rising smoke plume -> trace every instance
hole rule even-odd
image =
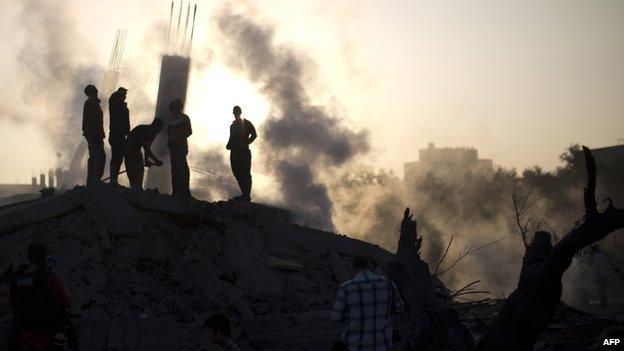
[[[14,34],[18,34],[22,40],[17,52],[16,64],[20,79],[13,82],[12,88],[20,92],[21,101],[8,105],[12,110],[5,115],[10,117],[17,116],[17,122],[45,125],[42,129],[50,139],[56,151],[70,157],[81,138],[81,123],[82,103],[85,99],[83,89],[86,84],[97,83],[96,77],[101,76],[102,67],[95,64],[86,64],[77,59],[89,50],[75,25],[76,20],[72,15],[70,4],[62,1],[28,1],[19,2],[20,8]],[[69,40],[68,35],[72,36],[73,40]]]
[[[232,13],[228,7],[218,13],[215,21],[223,38],[222,45],[230,67],[248,76],[251,81],[259,86],[260,91],[271,103],[271,115],[261,129],[261,139],[262,150],[269,170],[280,184],[283,200],[288,207],[298,214],[305,224],[326,229],[333,229],[332,216],[333,206],[326,187],[321,178],[321,174],[344,165],[356,156],[367,152],[369,148],[368,134],[364,131],[354,131],[346,127],[342,119],[328,112],[326,108],[312,104],[304,83],[305,74],[308,69],[307,61],[292,48],[274,43],[274,35],[272,26],[254,22],[251,17]]]

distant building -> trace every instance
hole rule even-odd
[[[38,194],[41,189],[46,188],[58,188],[62,183],[62,173],[59,169],[54,172],[50,169],[47,179],[48,183],[46,186],[46,176],[43,172],[39,177],[39,184],[37,181],[37,177],[32,177],[30,184],[26,183],[20,184],[0,184],[0,199],[21,194]]]
[[[470,147],[452,147],[436,148],[434,144],[430,143],[428,148],[419,150],[419,161],[404,163],[404,180],[413,179],[430,173],[441,176],[447,176],[451,177],[459,174],[472,173],[492,173],[494,170],[492,159],[479,159],[477,149]]]

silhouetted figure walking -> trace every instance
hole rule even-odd
[[[143,186],[144,166],[149,167],[153,165],[160,166],[164,163],[156,157],[151,150],[151,146],[158,133],[162,131],[164,124],[163,120],[156,117],[150,125],[139,125],[132,129],[125,141],[125,159],[126,171],[131,188],[142,190]],[[144,151],[145,157],[141,151],[142,147]]]
[[[84,90],[85,93],[88,97],[84,104],[82,126],[83,134],[88,144],[89,156],[87,170],[88,172],[86,186],[94,186],[100,182],[104,172],[106,156],[104,149],[103,140],[105,136],[103,125],[103,114],[98,96],[98,91],[96,87],[92,85],[87,85]]]
[[[256,129],[249,120],[241,118],[242,110],[239,106],[234,106],[233,113],[235,118],[230,127],[230,134],[226,149],[230,150],[230,159],[232,171],[241,189],[242,195],[235,198],[249,202],[251,200],[250,195],[252,186],[251,167],[251,154],[249,146],[257,137]]]
[[[168,145],[170,156],[172,179],[172,193],[176,196],[186,198],[190,197],[190,191],[189,187],[190,177],[190,173],[187,161],[188,149],[188,143],[187,139],[192,133],[190,118],[182,112],[183,107],[183,103],[181,99],[175,99],[168,105],[171,112],[168,123],[168,128],[167,132],[168,136]]]
[[[109,143],[111,147],[110,174],[110,184],[117,184],[119,171],[124,159],[125,140],[130,130],[129,112],[126,101],[127,89],[121,87],[110,96],[109,101],[110,124],[109,125]]]

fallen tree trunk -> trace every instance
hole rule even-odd
[[[412,218],[408,208],[406,209],[401,228],[401,232],[397,252],[394,258],[388,266],[388,273],[390,277],[397,285],[404,301],[406,310],[402,317],[400,328],[401,337],[400,350],[455,350],[460,351],[473,349],[473,341],[469,331],[462,323],[454,311],[444,305],[443,301],[435,295],[433,278],[426,263],[420,257],[420,249],[422,238],[417,236],[416,223]]]
[[[476,350],[532,350],[538,337],[546,328],[554,315],[560,300],[562,291],[561,277],[571,264],[575,254],[584,248],[600,240],[610,233],[624,227],[624,211],[614,207],[610,200],[606,211],[598,212],[595,198],[596,168],[594,159],[589,149],[583,146],[587,168],[588,183],[585,189],[584,198],[586,215],[582,223],[573,229],[553,247],[550,233],[537,231],[525,254],[517,289],[506,299],[496,319],[479,342]]]

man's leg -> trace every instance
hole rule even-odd
[[[241,191],[242,197],[245,193],[245,184],[244,175],[242,171],[241,162],[241,156],[240,151],[236,150],[231,150],[230,157],[231,170],[238,184]]]
[[[180,169],[179,161],[177,153],[177,150],[173,149],[169,149],[170,155],[171,176],[172,194],[172,195],[176,195],[179,194],[180,190],[178,187],[179,181],[178,179],[179,175],[179,167]]]
[[[244,156],[243,162],[244,180],[243,178],[244,183],[244,187],[243,196],[245,200],[250,201],[250,195],[252,186],[251,165],[251,153],[249,149],[247,149],[243,156]]]
[[[97,156],[96,159],[96,173],[94,177],[94,184],[100,183],[104,173],[106,160],[106,155],[104,149],[103,139],[98,138],[96,145]]]
[[[127,153],[125,163],[126,161],[126,172],[130,185],[132,189],[141,189],[142,182],[142,178],[138,170],[143,166],[139,157],[135,152],[132,151]]]
[[[136,180],[137,186],[138,189],[143,190],[143,186],[144,174],[145,171],[143,154],[140,151],[139,154],[138,161],[136,165],[138,167]]]
[[[122,142],[116,141],[110,141],[111,151],[111,158],[109,166],[110,180],[109,182],[112,184],[118,184],[118,176],[122,162],[123,163],[124,158],[123,153],[124,146]]]
[[[96,161],[97,153],[96,140],[92,140],[89,138],[87,138],[88,150],[89,156],[88,154],[87,169],[87,173],[86,186],[90,186],[94,185],[94,180],[96,172]]]
[[[180,186],[184,196],[190,196],[190,172],[187,160],[187,156],[185,152],[180,155],[180,175],[179,173],[180,179]]]

